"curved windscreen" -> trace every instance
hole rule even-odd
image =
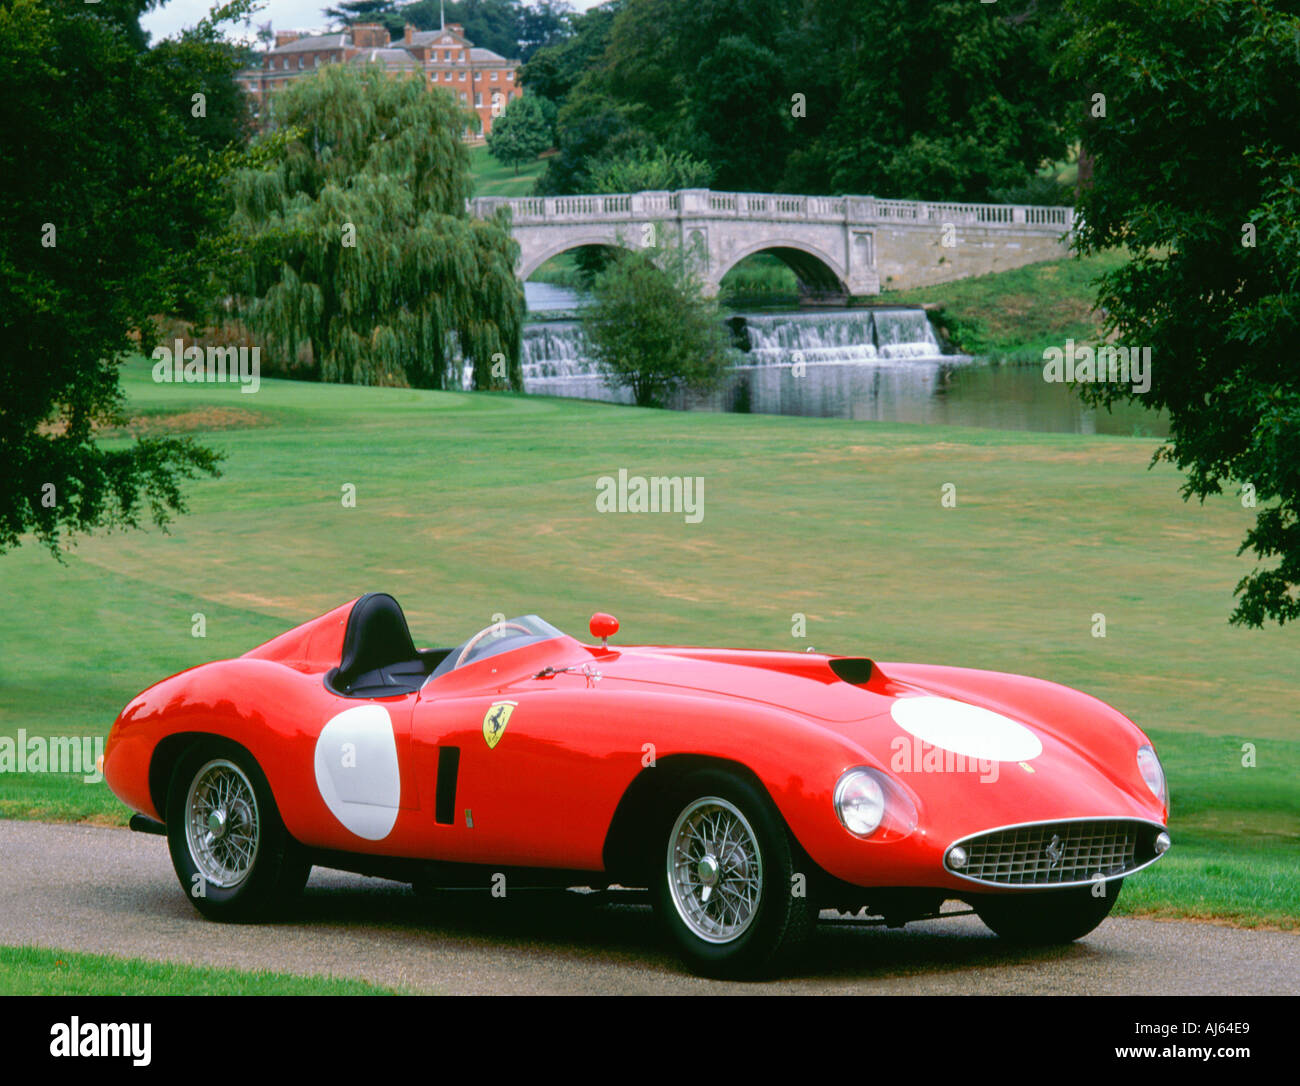
[[[562,636],[564,633],[536,615],[531,614],[504,620],[483,628],[451,650],[429,676],[429,682],[459,667],[540,641]]]

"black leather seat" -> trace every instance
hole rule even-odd
[[[326,676],[326,686],[342,696],[365,698],[407,694],[419,689],[430,672],[449,650],[418,651],[414,645],[401,607],[393,597],[384,593],[370,593],[361,597],[350,612],[345,632],[340,664]]]

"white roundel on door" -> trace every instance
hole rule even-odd
[[[368,840],[382,840],[392,831],[397,818],[400,800],[400,780],[395,737],[390,716],[384,706],[369,704],[350,708],[336,715],[322,728],[315,747],[315,778],[321,795],[328,808],[350,832]]]
[[[963,702],[936,696],[901,697],[892,704],[890,712],[895,722],[908,733],[939,748],[972,758],[1000,761],[1029,761],[1042,754],[1042,744],[1037,735],[1024,725],[999,713]]]

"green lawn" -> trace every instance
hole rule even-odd
[[[474,183],[474,196],[495,196],[510,197],[532,195],[534,181],[545,169],[545,159],[539,159],[519,167],[517,173],[514,167],[502,165],[488,151],[486,144],[479,144],[470,150],[471,172]]]
[[[1172,781],[1174,852],[1127,887],[1123,907],[1296,926],[1300,891],[1300,651],[1294,628],[1247,631],[1227,626],[1234,584],[1248,567],[1234,552],[1252,517],[1227,495],[1198,507],[1178,499],[1179,474],[1166,465],[1148,471],[1153,440],[647,410],[519,396],[337,387],[267,380],[255,396],[222,386],[154,386],[141,360],[124,373],[133,409],[157,427],[165,419],[229,454],[223,479],[192,486],[192,510],[170,533],[128,533],[82,539],[61,566],[33,544],[0,558],[0,735],[104,735],[119,709],[145,685],[185,667],[234,654],[368,590],[392,591],[407,609],[417,641],[450,644],[502,613],[536,612],[578,635],[595,609],[619,615],[624,643],[694,643],[829,651],[1025,672],[1080,687],[1118,706],[1153,735]],[[65,775],[0,776],[0,816],[124,822],[128,814],[103,786]],[[596,478],[617,472],[704,477],[705,518],[697,525],[671,515],[600,515],[595,510]],[[793,614],[807,615],[808,639],[791,637]],[[957,508],[941,507],[940,487],[956,484]],[[1107,637],[1090,636],[1095,612],[1106,615]],[[207,638],[191,636],[193,614],[206,616]],[[356,485],[356,508],[339,501],[346,483]],[[1244,743],[1254,744],[1256,768],[1241,765]]]
[[[23,947],[0,947],[0,996],[89,995],[388,995],[399,993],[361,981],[328,977],[308,977],[262,971],[242,971],[153,962],[140,959]]]

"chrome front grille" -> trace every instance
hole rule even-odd
[[[945,867],[954,874],[985,884],[1003,886],[1040,886],[1078,884],[1121,877],[1156,860],[1155,838],[1161,828],[1138,820],[1076,820],[1011,826],[955,841],[945,854]],[[963,866],[952,865],[953,849],[960,847],[968,858]]]

